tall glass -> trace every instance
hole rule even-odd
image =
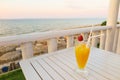
[[[86,72],[85,68],[87,63],[90,51],[90,49],[87,45],[86,47],[86,43],[82,42],[82,43],[76,45],[75,48],[76,59],[78,67],[77,71],[80,72]]]

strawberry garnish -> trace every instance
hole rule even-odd
[[[78,36],[78,41],[83,41],[83,36],[81,35]]]

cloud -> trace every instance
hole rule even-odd
[[[89,9],[102,8],[107,8],[108,6],[109,0],[65,0],[68,7],[71,8],[72,8],[76,9],[74,8],[79,9]]]

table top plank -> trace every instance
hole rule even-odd
[[[25,76],[26,80],[42,80],[38,75],[37,73],[32,66],[28,61],[22,61],[21,60],[20,65],[22,68],[22,70]]]
[[[34,59],[30,61],[33,66],[39,74],[41,76],[42,80],[53,80],[53,78],[51,78],[49,74],[45,71],[43,67],[39,64],[38,63],[35,59]]]
[[[65,80],[77,80],[74,78],[70,75],[69,74],[68,72],[67,72],[62,68],[54,63],[54,62],[47,58],[43,59],[48,63],[49,63],[52,68],[53,66],[53,69],[57,71],[62,77],[64,77]]]
[[[96,54],[91,56],[94,57],[95,56],[106,59],[109,61],[110,61],[110,64],[112,61],[112,63],[116,65],[117,63],[120,67],[120,55],[110,52],[103,50],[95,48],[93,49],[95,50],[91,50],[91,54],[92,53]]]
[[[54,80],[64,80],[64,78],[60,75],[59,74],[59,73],[55,71],[52,67],[48,66],[50,65],[48,64],[44,61],[45,60],[39,59],[36,60],[40,63],[38,64],[41,64],[43,68],[48,72],[46,73],[49,73]]]
[[[94,60],[89,60],[92,61],[88,63],[92,65],[97,65],[95,66],[103,70],[104,70],[109,73],[113,75],[118,76],[120,79],[119,73],[120,75],[120,72],[115,68],[102,62],[101,62]],[[100,67],[103,66],[105,67]]]
[[[95,54],[93,58],[93,56],[88,60],[94,62],[95,62],[99,64],[101,64],[105,66],[110,67],[117,70],[118,69],[120,69],[119,65],[116,65],[112,60],[111,62],[107,56],[107,58],[105,57],[95,56]],[[97,57],[97,58],[96,59],[96,57]]]

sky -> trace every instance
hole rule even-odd
[[[109,0],[0,0],[0,19],[5,19],[22,18],[91,18],[95,17],[99,18],[103,17],[107,17],[108,11]]]

